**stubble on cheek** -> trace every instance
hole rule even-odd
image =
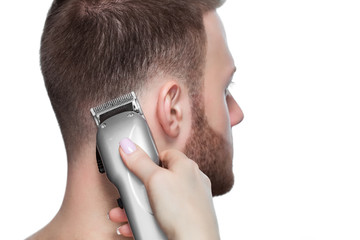
[[[213,197],[224,194],[232,189],[234,182],[234,176],[232,168],[232,159],[233,155],[232,142],[227,141],[223,136],[215,132],[210,126],[205,116],[202,104],[198,104],[196,109],[192,108],[192,130],[185,147],[185,154],[199,165],[200,170],[204,172],[209,178],[211,180]]]

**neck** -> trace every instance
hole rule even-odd
[[[107,214],[109,210],[117,206],[116,200],[119,196],[118,192],[115,187],[111,184],[105,175],[99,173],[96,163],[95,154],[87,154],[94,152],[92,151],[84,151],[85,154],[79,154],[71,159],[69,159],[68,174],[66,191],[63,203],[58,213],[50,223],[43,229],[34,235],[34,239],[89,239],[109,239],[120,238],[116,234],[116,228],[120,226],[107,219]]]

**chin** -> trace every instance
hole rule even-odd
[[[212,194],[215,198],[215,196],[220,196],[230,192],[234,185],[234,175],[232,171],[232,170],[229,172],[224,176],[224,175],[219,177],[221,178],[216,177],[215,179],[211,180],[212,184]]]

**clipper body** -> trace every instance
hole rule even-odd
[[[156,164],[159,164],[158,153],[148,125],[134,93],[133,92],[120,98],[91,109],[91,111],[98,126],[97,139],[97,149],[101,159],[104,169],[109,180],[115,185],[118,190],[132,230],[135,240],[142,240],[151,239],[158,240],[167,239],[165,235],[160,228],[152,212],[144,184],[125,166],[121,158],[118,150],[120,141],[124,138],[128,138],[140,146],[150,157]]]

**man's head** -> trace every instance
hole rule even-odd
[[[185,154],[192,159],[196,159],[201,170],[211,179],[213,196],[223,194],[230,190],[233,185],[234,179],[232,168],[233,148],[231,127],[241,122],[243,118],[243,114],[240,108],[228,90],[228,87],[236,70],[234,63],[226,42],[225,32],[218,16],[215,12],[209,12],[204,17],[204,21],[207,39],[207,48],[205,60],[203,100],[204,106],[199,106],[193,105],[193,128],[185,149]]]
[[[214,10],[223,3],[219,0],[180,1],[176,0],[58,0],[52,5],[44,29],[41,50],[41,64],[46,86],[62,132],[68,155],[72,155],[87,145],[93,145],[95,141],[96,128],[89,112],[89,108],[134,90],[138,95],[156,142],[159,148],[174,147],[184,151],[187,155],[198,163],[200,167],[212,180],[214,194],[218,195],[231,189],[233,179],[231,167],[232,155],[232,143],[230,123],[239,122],[242,117],[232,120],[230,106],[241,112],[236,103],[225,91],[234,69],[232,58],[228,51],[221,25]],[[221,95],[216,91],[222,86]]]

